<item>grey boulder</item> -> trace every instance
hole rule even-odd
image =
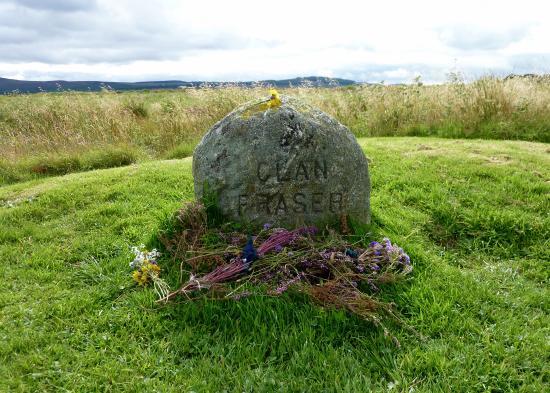
[[[294,98],[281,96],[282,103],[278,108],[265,109],[266,100],[259,100],[242,105],[229,114],[210,129],[196,148],[193,155],[193,173],[196,199],[202,199],[206,192],[216,198],[218,207],[228,220],[259,225],[266,223],[290,228],[305,224],[322,225],[334,222],[345,216],[364,222],[370,222],[370,184],[367,159],[353,135],[347,128],[325,113],[309,106]]]

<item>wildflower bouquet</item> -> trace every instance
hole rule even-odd
[[[162,298],[166,296],[169,292],[169,287],[167,283],[160,278],[160,272],[161,270],[158,264],[157,260],[160,254],[156,249],[149,251],[145,248],[143,244],[138,247],[132,247],[131,249],[135,257],[133,261],[129,265],[133,270],[132,277],[139,286],[145,286],[152,281],[156,293]]]

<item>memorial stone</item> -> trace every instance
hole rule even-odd
[[[281,96],[280,106],[266,109],[266,99],[244,104],[232,112],[211,128],[193,152],[193,169],[195,196],[200,200],[207,191],[216,197],[218,207],[228,220],[258,225],[269,223],[290,228],[305,224],[322,225],[340,220],[344,215],[363,222],[370,221],[370,185],[367,159],[352,133],[344,126],[330,116],[291,97]]]

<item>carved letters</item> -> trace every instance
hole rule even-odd
[[[283,162],[259,162],[256,168],[256,178],[259,183],[257,188],[261,190],[269,183],[272,190],[273,186],[280,189],[273,192],[262,191],[252,194],[239,194],[238,207],[239,216],[243,215],[246,211],[252,209],[259,213],[270,215],[285,215],[329,212],[336,213],[344,212],[345,195],[341,192],[313,192],[308,190],[307,183],[315,183],[314,189],[320,189],[319,184],[329,179],[328,166],[326,160],[315,160],[311,162],[302,160],[293,163]],[[303,185],[303,189],[298,192],[285,191],[285,186],[289,181]]]
[[[328,179],[328,166],[326,160],[317,160],[310,162],[299,160],[293,164],[278,162],[273,163],[263,162],[258,163],[256,170],[256,177],[259,183],[259,190],[269,182],[273,186],[280,185],[280,190],[272,192],[261,191],[254,194],[243,194],[239,195],[238,208],[239,216],[243,215],[246,210],[253,209],[260,213],[271,215],[284,215],[318,213],[325,211],[336,213],[344,212],[345,195],[341,192],[313,192],[308,190],[307,183],[300,192],[291,192],[283,190],[286,182],[311,183],[316,183],[318,190],[319,184]]]
[[[239,197],[239,204],[238,208],[240,217],[248,209],[253,209],[258,212],[270,215],[282,215],[306,213],[320,213],[324,211],[329,211],[332,213],[338,213],[344,210],[344,195],[340,192],[314,192],[308,194],[304,192],[298,192],[292,194],[278,193],[272,194],[260,193],[253,196],[242,194]]]
[[[326,160],[315,160],[311,162],[299,160],[295,163],[277,161],[276,163],[262,162],[258,163],[256,172],[256,176],[260,183],[265,183],[269,181],[273,181],[279,183],[283,183],[293,181],[297,182],[306,181],[314,181],[321,182],[328,179],[328,168]]]

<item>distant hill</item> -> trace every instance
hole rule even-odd
[[[504,78],[504,80],[517,79],[524,79],[533,81],[538,82],[550,82],[550,74],[510,74]]]
[[[229,85],[236,85],[244,87],[250,87],[260,85],[266,85],[278,87],[305,86],[325,87],[344,86],[356,84],[356,81],[344,79],[312,76],[289,79],[240,82],[214,82],[194,81],[190,82],[177,80],[159,81],[133,82],[77,81],[66,81],[62,80],[46,81],[30,81],[0,78],[0,94],[16,92],[23,93],[30,93],[64,91],[98,91],[105,89],[120,91],[154,89],[200,88],[205,86],[216,87],[221,87]]]

